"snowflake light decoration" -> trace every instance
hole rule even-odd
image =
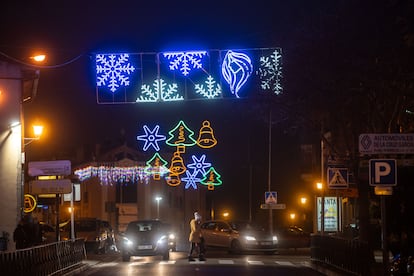
[[[261,81],[261,88],[264,90],[270,90],[277,95],[281,93],[283,89],[281,85],[280,80],[282,77],[281,53],[277,49],[269,56],[264,56],[260,57],[260,66],[256,73],[260,77]]]
[[[129,75],[136,69],[128,62],[129,58],[129,54],[97,54],[96,57],[96,66],[97,82],[97,86],[104,86],[109,88],[113,93],[121,86],[129,86]]]
[[[185,189],[190,189],[188,188],[193,187],[193,189],[197,189],[197,185],[196,183],[201,181],[201,179],[196,177],[196,172],[190,173],[187,169],[186,173],[186,177],[181,178],[182,181],[185,182],[186,182],[185,187]]]
[[[162,79],[155,79],[152,86],[145,84],[141,85],[141,91],[142,95],[139,96],[136,100],[136,102],[148,102],[169,101],[179,101],[184,100],[184,97],[178,93],[178,85],[175,83],[169,84]]]
[[[221,86],[217,83],[216,82],[213,77],[209,75],[207,78],[206,82],[205,80],[206,88],[205,88],[203,84],[195,84],[195,92],[205,97],[205,98],[212,99],[217,97],[222,94]]]
[[[206,170],[211,167],[211,163],[209,163],[205,162],[206,155],[203,154],[200,158],[198,158],[194,155],[192,155],[192,157],[193,163],[188,164],[187,167],[188,168],[193,170],[193,171],[192,175],[196,176],[200,173],[202,177],[205,173],[206,175]]]
[[[159,125],[156,125],[153,130],[150,130],[147,125],[144,125],[143,127],[145,134],[137,136],[137,140],[141,140],[146,142],[145,143],[143,147],[144,152],[145,150],[146,152],[151,145],[156,151],[160,150],[158,143],[160,141],[166,140],[166,136],[164,135],[158,134],[159,129]]]
[[[162,55],[170,61],[169,65],[169,69],[172,71],[178,70],[185,76],[189,75],[192,69],[198,69],[202,68],[202,58],[207,55],[207,51],[187,51],[183,52],[166,52]]]

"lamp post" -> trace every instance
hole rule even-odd
[[[324,191],[324,187],[322,182],[317,182],[316,185],[317,190],[320,191],[321,197],[321,207],[320,211],[321,219],[320,218],[321,223],[321,227],[320,231],[322,235],[324,234],[325,224],[325,204]],[[319,220],[318,222],[319,215],[317,212],[317,218],[316,216],[317,222],[317,226],[319,226]],[[318,202],[316,202],[316,210],[318,207]]]
[[[162,199],[162,197],[160,196],[156,196],[155,199],[157,203],[157,219],[159,219],[159,206],[160,202]]]

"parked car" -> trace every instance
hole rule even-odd
[[[112,231],[108,227],[102,220],[95,218],[80,218],[75,220],[74,224],[75,228],[75,238],[84,238],[85,242],[85,247],[87,251],[91,251],[95,253],[105,253],[110,247],[112,242],[110,238]],[[71,225],[72,224],[68,223],[65,228],[64,235],[62,233],[63,239],[69,239],[71,232]]]
[[[169,260],[169,256],[170,248],[169,244],[170,230],[166,224],[158,220],[138,220],[130,222],[127,226],[126,231],[123,235],[123,239],[121,251],[122,256],[122,260],[126,262],[129,261],[131,256],[152,256],[161,255],[164,260]]]
[[[278,245],[278,239],[276,235],[272,235],[263,229],[264,228],[252,223],[241,221],[233,221],[235,222],[227,221],[213,220],[204,222],[201,226],[201,231],[204,238],[205,246],[210,247],[226,248],[232,253],[239,253],[247,251],[258,251],[272,254],[277,251]]]
[[[296,226],[288,226],[290,227],[285,227],[277,229],[276,230],[275,232],[277,233],[279,244],[279,248],[306,248],[310,246],[310,233],[306,232],[301,228]]]
[[[51,243],[56,242],[56,232],[55,228],[51,225],[44,222],[40,222],[40,227],[42,234],[42,243]]]

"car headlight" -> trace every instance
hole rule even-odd
[[[245,239],[248,241],[254,241],[257,239],[255,237],[251,236],[245,236]]]
[[[165,243],[167,239],[166,235],[161,236],[158,240],[157,243],[158,244]]]
[[[133,244],[133,242],[132,241],[125,237],[123,237],[123,241],[126,246],[132,246]]]
[[[277,242],[278,240],[277,236],[273,236],[272,239],[274,242]]]

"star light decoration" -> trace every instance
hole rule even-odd
[[[129,54],[100,54],[96,55],[96,61],[97,87],[109,87],[110,91],[114,92],[121,86],[129,86],[130,82],[129,80],[129,76],[136,68],[129,63]]]
[[[145,134],[137,136],[137,140],[141,140],[145,142],[143,149],[146,152],[151,145],[156,151],[159,151],[160,149],[158,142],[166,140],[166,136],[164,135],[158,134],[159,129],[160,129],[159,125],[156,125],[153,130],[150,130],[147,125],[144,125],[143,127]]]

